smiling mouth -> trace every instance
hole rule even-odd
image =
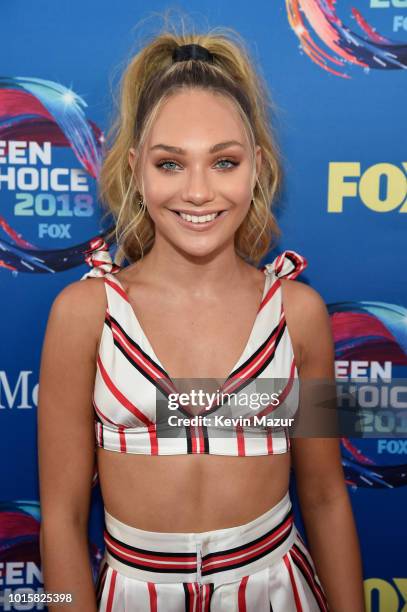
[[[213,221],[221,215],[227,212],[225,211],[218,211],[214,213],[201,214],[197,215],[196,214],[192,215],[184,213],[181,211],[172,210],[171,212],[175,213],[183,220],[197,225],[202,224],[209,223]]]

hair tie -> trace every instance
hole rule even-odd
[[[213,62],[214,56],[209,50],[202,46],[198,44],[193,43],[191,44],[187,44],[176,47],[173,52],[172,55],[173,62],[192,60],[200,60],[206,62]]]

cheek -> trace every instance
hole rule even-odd
[[[248,164],[244,163],[236,170],[219,177],[217,184],[220,196],[237,207],[245,207],[249,206],[252,195],[251,184],[251,173]]]
[[[144,194],[146,202],[153,208],[156,208],[168,202],[177,192],[175,181],[171,181],[168,177],[159,172],[153,170],[145,173],[144,176]]]

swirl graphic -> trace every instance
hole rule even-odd
[[[407,45],[393,41],[378,33],[373,28],[356,8],[352,8],[352,16],[362,31],[364,36],[359,35],[341,21],[336,11],[335,0],[286,0],[286,5],[289,24],[298,38],[302,48],[312,61],[325,70],[334,75],[344,78],[351,78],[344,70],[345,63],[361,67],[367,71],[371,69],[390,70],[407,68]],[[328,48],[333,53],[327,53],[316,41],[312,34],[311,29]]]
[[[393,367],[404,368],[407,364],[407,308],[382,302],[370,301],[344,302],[332,303],[327,306],[330,315],[335,345],[335,356],[337,360],[391,362]],[[407,484],[407,464],[385,465],[383,458],[374,448],[375,440],[365,440],[343,438],[341,442],[342,450],[342,460],[347,482],[353,487],[392,488]]]
[[[40,520],[40,506],[38,501],[16,500],[6,502],[0,502],[0,561],[4,564],[8,562],[32,562],[41,567],[40,549],[39,544]],[[89,548],[90,558],[94,580],[96,580],[102,555],[101,551],[98,546],[93,543],[89,542]]]
[[[101,164],[103,136],[101,131],[94,123],[87,120],[83,108],[87,107],[86,102],[71,90],[57,83],[37,78],[15,77],[0,77],[0,139],[6,140],[31,140],[41,143],[48,141],[58,147],[70,147],[80,163],[94,179],[98,176]]]
[[[93,241],[98,240],[99,237],[94,237],[80,244],[61,249],[41,249],[31,244],[14,231],[3,217],[0,214],[0,228],[4,230],[10,237],[15,244],[0,239],[0,247],[2,255],[0,257],[0,268],[2,267],[13,272],[38,273],[50,273],[61,272],[72,268],[84,264],[86,260],[86,253]],[[114,228],[109,228],[106,233],[112,230]],[[110,240],[109,246],[113,243]]]
[[[84,110],[88,105],[81,97],[63,85],[47,80],[30,77],[0,77],[0,139],[5,141],[4,154],[8,153],[8,141],[34,141],[40,144],[51,142],[52,146],[70,148],[82,167],[92,178],[97,179],[102,161],[104,137],[97,125],[86,118]],[[0,239],[0,267],[13,272],[38,273],[53,273],[62,271],[85,264],[86,249],[95,237],[67,248],[57,249],[45,249],[33,244],[11,226],[4,216],[0,215],[0,227],[9,239]]]

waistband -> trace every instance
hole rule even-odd
[[[293,521],[293,512],[288,491],[283,498],[269,510],[248,523],[234,527],[210,531],[190,533],[176,532],[152,532],[138,529],[120,521],[105,511],[105,559],[112,568],[125,575],[142,581],[163,582],[191,582],[220,584],[238,579],[260,570],[281,560],[294,543],[297,531]]]

